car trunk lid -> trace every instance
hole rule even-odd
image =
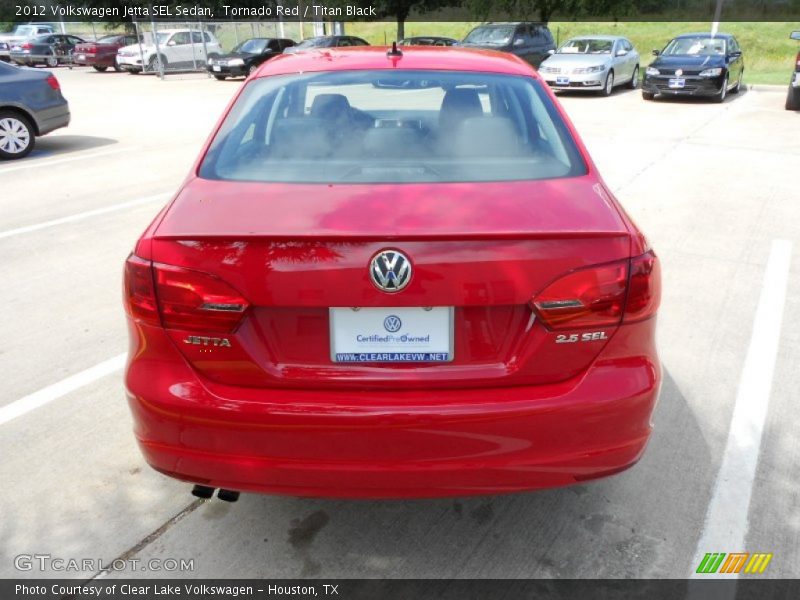
[[[602,327],[603,335],[592,344],[556,345],[557,332],[537,320],[531,300],[538,292],[567,273],[592,265],[629,259],[630,241],[628,230],[606,191],[589,176],[562,180],[465,184],[350,185],[302,185],[225,182],[194,179],[186,185],[156,230],[152,245],[152,261],[213,275],[246,298],[247,308],[240,325],[231,334],[210,334],[201,327],[169,329],[178,347],[199,372],[213,381],[237,385],[315,387],[379,387],[401,384],[407,388],[527,384],[556,381],[575,376],[587,367],[617,327]],[[330,308],[431,307],[452,307],[453,357],[448,363],[341,363],[332,361]],[[412,281],[403,291],[392,295],[378,290],[370,277],[370,259],[385,248],[402,251],[415,267]]]

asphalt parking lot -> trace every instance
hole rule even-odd
[[[41,570],[18,571],[13,558],[25,553],[71,558],[195,559],[189,577],[687,577],[704,552],[768,552],[774,555],[764,577],[800,578],[800,447],[796,417],[800,372],[800,209],[800,114],[783,111],[785,89],[752,88],[717,104],[700,101],[643,101],[638,91],[618,90],[609,98],[565,94],[562,100],[608,183],[646,233],[663,261],[664,289],[658,335],[665,378],[650,447],[637,467],[607,480],[563,489],[498,497],[412,501],[340,501],[243,495],[237,504],[196,500],[185,485],[150,471],[135,446],[121,378],[127,339],[121,302],[121,268],[135,240],[180,183],[220,113],[241,82],[186,75],[158,78],[62,68],[55,70],[72,110],[72,125],[40,140],[27,160],[0,163],[0,271],[4,312],[1,327],[0,478],[5,484],[0,505],[0,577],[39,577]],[[174,576],[174,572],[127,571],[107,576]],[[97,576],[97,569],[74,574],[45,570],[46,576]]]

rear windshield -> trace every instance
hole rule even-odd
[[[331,183],[361,182],[376,183],[508,181],[564,177],[585,174],[585,166],[566,127],[539,82],[529,77],[464,72],[375,70],[310,73],[262,78],[250,81],[214,139],[198,173],[204,178],[243,181]]]

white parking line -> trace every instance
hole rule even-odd
[[[45,156],[40,160],[35,159],[26,161],[22,164],[0,169],[0,177],[4,174],[32,168],[43,167],[49,167],[54,165],[115,154],[124,152],[128,152],[132,150],[131,148],[118,148],[97,152],[89,154],[80,154],[68,157],[60,158],[49,160]]]
[[[51,385],[0,408],[0,426],[64,396],[69,393],[123,368],[127,354],[123,353]]]
[[[774,240],[771,247],[755,317],[749,346],[745,359],[724,454],[692,565],[690,576],[697,577],[702,576],[694,572],[706,553],[722,552],[731,553],[749,551],[744,547],[751,494],[759,458],[762,435],[768,410],[773,374],[778,348],[793,244],[786,240]],[[739,574],[723,575],[716,576],[735,578]]]
[[[170,193],[162,193],[116,204],[71,215],[51,220],[0,232],[0,239],[6,238],[47,228],[59,225],[73,222],[99,215],[158,201],[162,202],[166,200],[170,197]]]

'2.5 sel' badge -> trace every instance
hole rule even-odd
[[[605,331],[595,331],[597,332],[576,333],[567,335],[563,334],[556,335],[556,343],[567,343],[586,342],[607,340],[608,338]]]

